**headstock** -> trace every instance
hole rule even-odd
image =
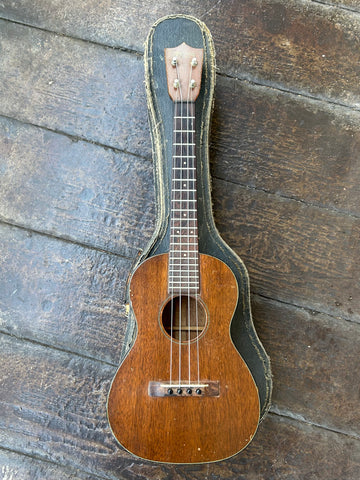
[[[174,102],[187,101],[191,102],[195,101],[199,94],[200,90],[203,59],[203,49],[193,48],[184,42],[175,48],[165,48],[165,59],[168,91],[170,96]]]

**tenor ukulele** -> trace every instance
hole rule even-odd
[[[199,463],[216,461],[230,457],[242,450],[253,438],[259,422],[259,400],[257,387],[247,366],[232,342],[230,334],[230,325],[238,300],[238,285],[232,270],[219,259],[199,252],[197,205],[197,167],[195,147],[196,102],[200,88],[203,60],[203,49],[193,48],[184,43],[175,48],[166,48],[164,54],[168,91],[173,103],[173,120],[170,229],[168,252],[150,257],[141,263],[133,273],[130,282],[130,301],[137,324],[137,338],[120,366],[113,380],[108,399],[108,418],[114,436],[125,449],[139,457],[154,461],[174,463]]]

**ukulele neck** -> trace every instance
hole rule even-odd
[[[195,140],[195,102],[174,102],[173,143],[171,194],[171,216],[168,288],[169,294],[199,294],[199,262],[198,239],[197,198]]]

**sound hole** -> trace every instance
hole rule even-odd
[[[204,330],[206,323],[206,312],[202,303],[191,296],[183,295],[174,297],[168,301],[163,310],[162,315],[162,324],[167,334],[177,340],[184,342],[196,339]]]

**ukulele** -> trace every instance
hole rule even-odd
[[[200,92],[203,60],[203,50],[183,43],[175,48],[166,48],[164,54],[168,93],[173,103],[173,131],[172,146],[170,229],[168,252],[149,257],[137,267],[130,279],[130,302],[137,325],[137,335],[132,347],[122,362],[113,380],[108,397],[108,419],[115,438],[128,451],[141,458],[159,462],[180,463],[198,463],[218,461],[234,455],[248,445],[257,430],[260,409],[258,391],[250,371],[231,340],[230,325],[238,302],[239,288],[232,270],[222,260],[199,252],[197,206],[196,115],[196,100]]]

